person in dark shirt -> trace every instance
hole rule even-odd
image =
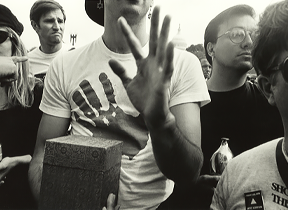
[[[202,149],[204,156],[204,161],[199,182],[199,186],[208,186],[201,189],[208,189],[211,194],[204,190],[201,197],[201,192],[197,194],[199,198],[203,197],[204,199],[197,199],[196,203],[200,203],[200,206],[209,209],[209,203],[211,203],[212,193],[220,176],[211,176],[210,167],[210,159],[213,154],[219,147],[221,142],[221,138],[225,137],[230,139],[228,143],[232,152],[235,156],[247,150],[278,137],[283,136],[283,127],[281,118],[277,108],[270,105],[258,87],[257,80],[253,82],[247,78],[247,72],[253,67],[251,53],[253,46],[253,42],[256,36],[256,31],[257,27],[255,19],[255,11],[249,5],[237,5],[226,10],[215,17],[208,25],[205,32],[204,43],[206,55],[213,68],[213,73],[210,79],[207,83],[211,99],[211,103],[201,108],[201,117]]]
[[[201,122],[201,146],[204,157],[203,166],[198,180],[196,186],[184,191],[176,186],[170,199],[175,209],[209,209],[214,191],[216,185],[220,178],[220,174],[216,175],[210,172],[210,160],[212,155],[220,146],[222,137],[229,138],[228,144],[234,156],[263,143],[282,136],[284,132],[280,115],[276,107],[270,105],[258,87],[257,81],[247,78],[247,72],[253,68],[252,64],[251,53],[256,35],[257,24],[255,18],[255,12],[253,8],[247,5],[236,5],[225,10],[212,19],[206,28],[204,39],[204,46],[207,59],[212,66],[212,74],[210,78],[207,82],[208,90],[211,98],[211,102],[201,108],[200,112]]]
[[[27,52],[20,38],[23,31],[23,26],[6,6],[0,4],[0,85],[0,140],[2,152],[2,158],[0,164],[0,209],[34,209],[35,205],[28,181],[28,170],[34,149],[38,127],[42,114],[39,109],[39,105],[42,97],[43,85],[42,81],[32,77],[29,72],[29,64],[27,60]]]

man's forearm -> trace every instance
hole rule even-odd
[[[31,189],[34,197],[38,204],[40,197],[40,188],[41,184],[42,172],[43,166],[41,162],[40,164],[35,160],[33,158],[30,164],[28,175],[30,186]]]
[[[195,183],[200,173],[201,168],[203,163],[203,154],[201,148],[187,139],[181,132],[177,126],[174,117],[162,127],[154,129],[153,127],[149,128],[150,133],[152,141],[153,149],[155,158],[159,168],[166,177],[173,180],[177,184],[184,186],[188,186]]]

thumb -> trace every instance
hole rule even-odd
[[[12,60],[15,64],[19,62],[24,62],[28,60],[28,57],[26,56],[19,57],[17,56],[12,56],[11,58]]]
[[[122,65],[117,61],[113,59],[111,59],[110,61],[109,59],[109,64],[114,73],[120,78],[125,88],[126,88],[131,81],[132,79],[128,77],[128,74],[127,76],[126,71]]]

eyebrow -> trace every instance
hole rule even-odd
[[[43,21],[52,21],[57,20],[58,21],[59,20],[64,21],[64,18],[56,17],[57,18],[53,17],[46,17],[48,18],[43,18]]]

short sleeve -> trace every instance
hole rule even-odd
[[[199,103],[201,107],[210,102],[210,98],[206,82],[203,73],[200,62],[197,57],[192,54],[188,52],[175,49],[174,66],[174,71],[171,79],[170,92],[170,107],[180,104],[192,102]]]
[[[40,110],[47,114],[58,117],[66,118],[70,118],[71,114],[71,108],[66,96],[64,84],[65,84],[64,80],[65,80],[64,76],[63,67],[63,60],[62,56],[58,56],[60,57],[55,58],[51,64],[46,75],[44,82],[44,89],[42,99],[40,106]]]

